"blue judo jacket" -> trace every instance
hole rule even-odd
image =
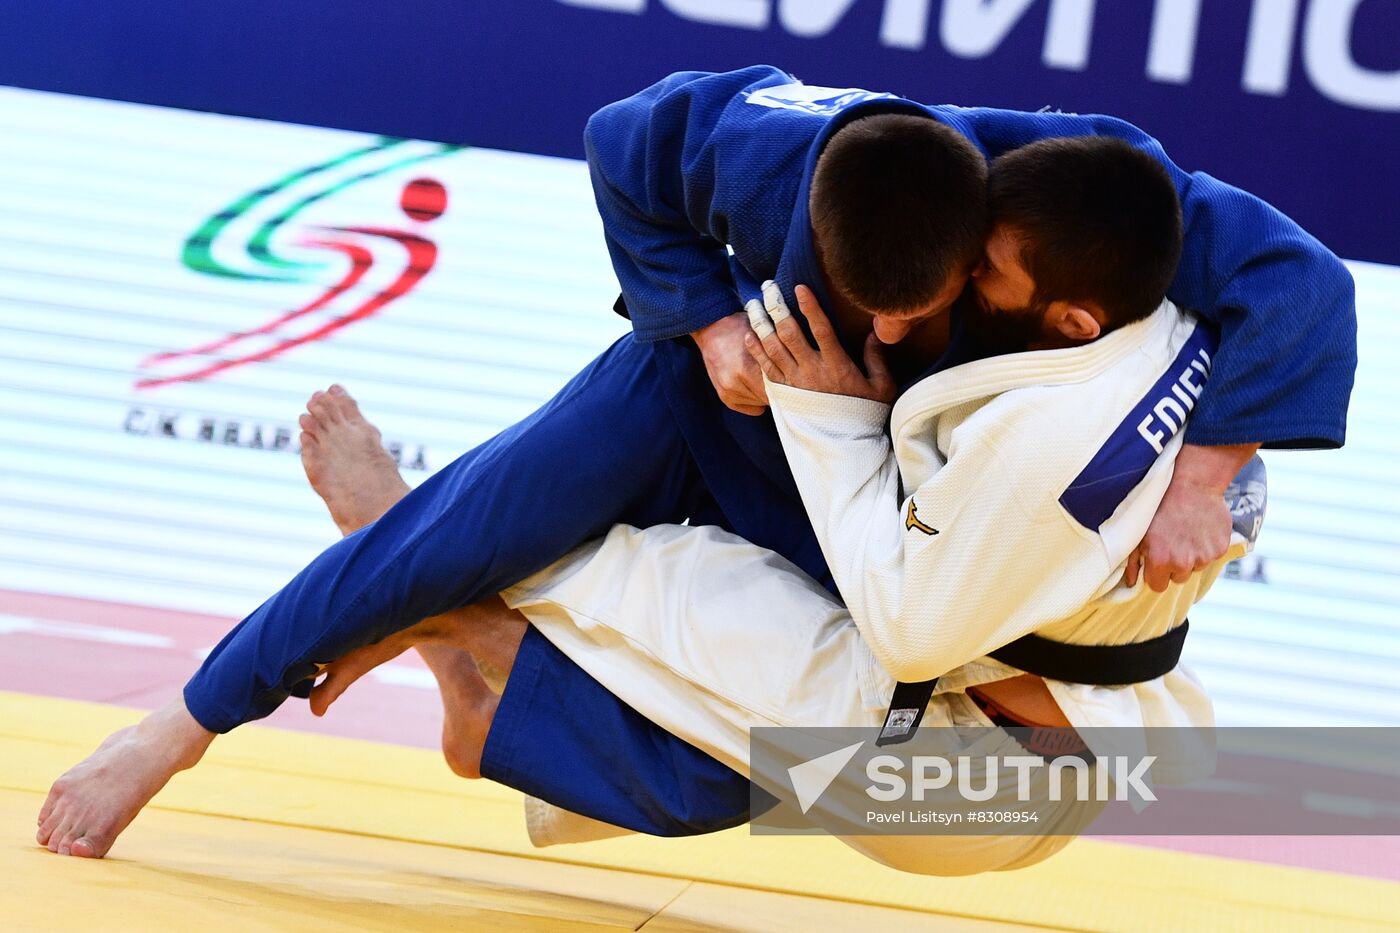
[[[773,278],[793,302],[793,286],[807,283],[824,301],[823,284],[813,249],[807,205],[812,171],[825,141],[847,121],[876,113],[901,112],[928,116],[961,132],[990,159],[1038,139],[1094,135],[1118,137],[1156,157],[1168,170],[1182,200],[1185,248],[1168,297],[1218,326],[1221,339],[1210,382],[1187,427],[1187,443],[1221,445],[1259,442],[1274,448],[1324,448],[1342,445],[1356,362],[1354,283],[1339,259],[1271,205],[1202,172],[1186,173],[1169,160],[1159,142],[1115,117],[920,104],[885,93],[806,86],[776,67],[755,66],[728,73],[680,72],[593,115],[585,132],[587,156],[605,235],[637,341],[658,342],[681,337],[742,308],[744,300],[758,296],[757,282]],[[750,456],[763,463],[772,455],[772,432],[700,408],[713,407],[714,394],[693,371],[698,362],[681,348],[659,349],[673,371],[676,409],[695,448],[722,417]]]

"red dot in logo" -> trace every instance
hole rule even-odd
[[[447,192],[444,186],[436,180],[428,178],[418,178],[406,183],[401,196],[400,206],[409,217],[418,221],[431,221],[442,215],[447,208]]]

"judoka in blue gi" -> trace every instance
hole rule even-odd
[[[119,735],[57,782],[40,815],[40,842],[61,853],[99,857],[168,777],[198,760],[214,735],[268,714],[295,691],[304,694],[320,666],[429,617],[482,601],[620,522],[640,527],[679,521],[717,526],[782,555],[828,587],[833,586],[769,418],[756,416],[760,383],[742,344],[745,302],[761,296],[755,283],[772,278],[791,303],[794,285],[808,283],[851,345],[860,345],[855,319],[891,343],[946,330],[946,311],[976,261],[962,226],[978,209],[974,198],[956,215],[926,210],[956,195],[969,167],[952,140],[963,139],[984,160],[1046,137],[1111,135],[1149,152],[1168,168],[1183,205],[1186,249],[1168,297],[1220,328],[1211,385],[1197,404],[1171,485],[1137,555],[1154,590],[1215,561],[1227,547],[1231,522],[1219,494],[1255,448],[1340,446],[1355,363],[1355,324],[1351,278],[1336,257],[1267,204],[1202,173],[1185,174],[1141,131],[1113,118],[922,105],[886,94],[807,87],[775,68],[759,66],[723,74],[680,73],[595,115],[587,129],[589,160],[609,247],[635,333],[612,346],[537,413],[444,468],[371,524],[326,551],[222,640],[174,704]],[[748,789],[737,774],[646,720],[598,685],[542,638],[526,632],[485,744],[479,771],[579,814],[644,832],[676,836],[734,825],[747,817]],[[890,114],[913,116],[956,132],[942,135],[944,184],[906,177],[893,204],[871,205],[867,221],[832,222],[861,243],[822,238],[824,189],[838,204],[844,188],[821,185],[828,140],[853,121]],[[921,253],[916,262],[893,263],[913,243],[925,248],[930,217],[944,220],[941,254]],[[903,372],[905,382],[920,374],[916,352]],[[859,256],[877,265],[861,279]]]

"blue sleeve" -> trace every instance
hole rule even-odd
[[[724,119],[726,107],[744,90],[788,83],[794,79],[774,67],[758,66],[723,74],[692,72],[676,73],[638,94],[603,108],[589,120],[585,133],[586,154],[606,240],[637,339],[646,342],[682,336],[741,309],[727,253],[729,212],[733,207],[750,203],[764,180],[761,173],[737,170],[733,153],[718,154],[718,137],[739,135]]]
[[[1218,326],[1222,338],[1210,381],[1187,428],[1186,442],[1203,445],[1259,443],[1276,448],[1326,448],[1342,446],[1357,359],[1354,281],[1341,261],[1300,227],[1264,201],[1200,172],[1186,173],[1169,160],[1160,143],[1132,125],[1111,117],[976,110],[951,113],[946,119],[982,145],[991,157],[1040,138],[1094,134],[1116,136],[1153,155],[1169,170],[1181,198],[1185,228],[1184,252],[1168,297]]]

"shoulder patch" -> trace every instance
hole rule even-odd
[[[757,89],[746,93],[748,104],[772,108],[792,110],[822,116],[831,116],[858,102],[879,99],[894,99],[895,95],[888,93],[880,93],[851,88],[842,89],[794,83],[780,86]]]
[[[1213,330],[1198,324],[1171,364],[1116,428],[1096,454],[1060,497],[1060,504],[1086,529],[1097,532],[1145,476],[1173,437],[1181,431],[1203,390],[1219,340]]]

